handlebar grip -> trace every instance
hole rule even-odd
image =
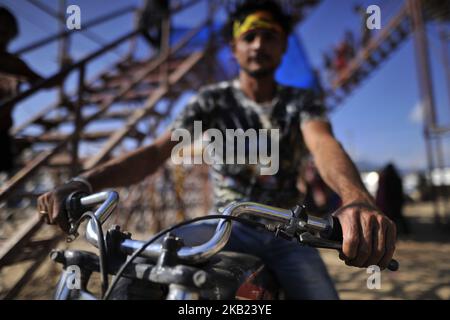
[[[342,243],[343,239],[342,227],[340,223],[339,219],[333,216],[332,218],[333,220],[333,226],[329,237],[327,238],[330,240],[337,241]],[[397,260],[393,259],[389,262],[387,268],[392,271],[397,271],[399,268],[399,264]]]
[[[330,240],[342,242],[343,240],[343,234],[341,225],[339,219],[333,216],[332,217],[333,223],[330,235],[328,238]]]
[[[70,223],[71,223],[78,220],[86,210],[86,209],[81,203],[81,199],[89,194],[79,191],[75,191],[68,196],[65,201],[65,208],[69,222]]]

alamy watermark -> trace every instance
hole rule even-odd
[[[66,276],[67,274],[66,281],[66,285],[68,289],[73,290],[80,290],[81,288],[81,271],[79,266],[75,265],[71,265],[66,268]]]
[[[80,30],[81,28],[81,10],[79,6],[77,5],[71,5],[67,7],[66,13],[68,16],[66,19],[66,25],[67,29],[72,30]]]
[[[68,15],[66,19],[66,26],[68,30],[81,30],[81,8],[77,5],[69,5],[66,10],[66,14]],[[381,30],[381,8],[377,5],[369,5],[366,10],[367,18],[366,25],[369,30]],[[289,4],[290,0],[286,0],[282,2],[284,2]],[[227,3],[227,0],[222,2]]]
[[[367,288],[371,290],[377,289],[377,290],[381,289],[381,268],[375,265],[372,265],[367,268],[367,274],[371,274],[370,275],[367,280]]]
[[[180,141],[172,150],[171,159],[175,165],[186,164],[184,165],[196,164],[221,165],[225,164],[230,165],[255,165],[258,169],[260,175],[275,175],[279,169],[279,129],[249,129],[245,131],[242,129],[226,129],[224,134],[218,129],[211,128],[203,132],[202,121],[195,121],[194,125],[193,138],[190,131],[186,129],[174,129],[171,136],[171,141]],[[191,147],[193,145],[195,150],[202,150],[200,157],[191,154]]]
[[[381,8],[377,5],[371,5],[367,7],[366,12],[368,16],[366,22],[366,27],[370,30],[376,30],[374,29],[380,30],[381,28]]]

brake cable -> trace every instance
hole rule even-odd
[[[106,292],[103,297],[104,300],[108,300],[113,290],[117,284],[120,277],[122,277],[125,270],[139,254],[141,254],[146,248],[164,235],[183,226],[191,224],[195,222],[206,220],[215,220],[219,219],[228,220],[232,220],[240,222],[248,225],[261,227],[268,231],[270,231],[265,224],[240,217],[219,215],[210,215],[192,219],[187,221],[185,221],[166,229],[159,232],[144,243],[140,248],[136,250],[124,264],[120,268],[110,286]]]
[[[102,227],[100,222],[93,212],[88,211],[84,213],[76,223],[78,227],[85,219],[90,218],[94,222],[99,242],[99,266],[101,277],[101,284],[102,296],[103,298],[108,287],[108,268],[106,258],[106,247],[104,235]]]

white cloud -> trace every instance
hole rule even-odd
[[[411,111],[409,115],[409,119],[412,123],[417,124],[422,124],[424,120],[423,103],[419,101],[420,102],[417,102],[413,109]]]

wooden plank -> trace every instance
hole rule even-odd
[[[95,120],[96,121],[120,120],[126,119],[135,111],[132,109],[125,109],[123,110],[117,110],[111,111],[102,115],[101,117]],[[48,119],[43,120],[43,121],[47,121],[50,123],[60,124],[73,122],[72,121],[74,120],[73,116],[70,116],[66,117],[56,117]],[[159,117],[162,115],[155,111],[151,115]]]
[[[109,107],[114,103],[120,100],[120,97],[124,96],[129,92],[144,79],[153,72],[164,63],[173,55],[183,48],[193,37],[201,31],[204,26],[205,26],[206,22],[203,22],[197,27],[191,31],[182,39],[167,53],[152,61],[143,71],[132,78],[132,82],[126,85],[121,89],[117,95],[109,98],[104,101],[97,112],[85,119],[85,125],[94,119],[95,119],[108,110]]]
[[[119,119],[127,118],[132,115],[135,110],[131,109],[127,109],[125,110],[117,110],[109,112],[103,115],[101,119],[98,120]],[[163,115],[155,110],[153,110],[148,114],[155,117],[163,117]]]
[[[333,86],[333,90],[336,90],[341,87],[355,74],[361,69],[364,64],[374,53],[377,50],[387,41],[391,41],[390,36],[403,22],[408,16],[406,5],[404,5],[399,11],[399,12],[395,17],[391,19],[387,26],[381,31],[379,35],[375,38],[364,48],[363,48],[349,64],[346,70],[344,70],[339,78],[334,81]],[[400,42],[404,39],[399,39]]]
[[[16,253],[16,250],[20,249],[39,229],[43,223],[43,220],[40,219],[37,214],[36,214],[27,221],[16,233],[13,237],[9,239],[4,243],[0,249],[0,268],[7,264],[8,261],[11,261]]]
[[[56,143],[63,142],[71,138],[72,134],[64,134],[58,133],[52,132],[54,133],[46,133],[39,136],[35,136],[21,137],[26,140],[31,143]],[[105,139],[109,138],[115,131],[99,131],[97,132],[87,132],[80,134],[80,139],[87,141],[93,141]]]
[[[61,106],[61,102],[57,102],[48,106],[26,121],[20,125],[12,129],[12,135],[14,136],[25,129],[27,127],[46,116],[48,113],[56,109]]]
[[[50,238],[39,240],[31,240],[22,246],[17,250],[15,250],[13,258],[5,260],[5,265],[12,266],[21,263],[34,260],[38,258],[41,255],[40,250],[43,247],[47,246],[49,242],[53,240],[54,236]]]
[[[42,152],[23,168],[18,172],[10,179],[6,182],[4,184],[0,190],[0,201],[6,200],[9,195],[22,183],[41,166],[44,164],[62,148],[67,142],[62,142],[51,150]]]
[[[198,33],[202,30],[206,22],[204,22],[191,31],[173,47],[167,55],[163,55],[150,63],[148,67],[140,74],[133,78],[132,82],[121,90],[115,96],[105,100],[100,107],[98,111],[85,119],[81,127],[84,127],[92,121],[98,118],[110,108],[112,104],[119,100],[121,96],[125,95],[135,87],[144,78],[168,59],[172,55],[179,51],[181,49]],[[43,165],[63,147],[67,145],[70,140],[68,139],[59,144],[52,150],[43,152],[24,168],[23,168],[0,189],[0,201],[4,200],[11,194],[13,190],[26,180],[33,172]],[[85,63],[88,61],[112,48],[113,44],[117,44],[131,34],[129,34],[116,41],[107,49],[103,49],[83,59],[75,65],[77,66],[81,63]],[[22,99],[26,95],[19,95],[19,96],[6,103],[10,103],[18,99]],[[27,91],[27,95],[31,95],[31,90]]]
[[[13,128],[12,131],[12,136],[16,135],[22,131],[29,126],[35,123],[41,119],[44,119],[48,114],[50,112],[59,108],[60,107],[65,106],[66,102],[58,102],[50,104],[50,105],[42,110],[20,125]],[[114,67],[114,63],[103,70],[95,74],[88,82],[86,90],[89,90],[89,86],[93,85],[96,82],[104,75],[108,72]],[[68,94],[68,100],[71,100],[70,97],[75,95],[77,91],[73,91]]]
[[[36,257],[36,259],[17,282],[13,286],[2,299],[6,300],[10,300],[15,298],[20,292],[23,288],[31,279],[37,270],[48,257],[48,255],[52,248],[57,245],[58,242],[62,240],[62,237],[57,236],[51,239],[39,243],[43,246],[38,250],[42,252]]]
[[[52,158],[48,163],[47,165],[50,167],[68,167],[71,163],[71,155],[67,153],[60,153]],[[79,162],[82,163],[87,159],[79,159]]]
[[[4,185],[0,190],[0,202],[6,199],[8,195],[10,195],[13,190],[22,183],[36,170],[45,163],[63,147],[66,146],[70,139],[66,139],[53,149],[48,151],[43,152],[30,163],[25,167],[20,170],[17,174],[4,184]],[[124,95],[136,85],[139,83],[140,77],[136,78],[138,79],[134,79],[132,83],[115,97],[113,97],[104,102],[102,106],[99,111],[92,115],[84,121],[83,125],[85,126],[93,120],[97,118],[102,114],[116,101],[123,95]],[[159,65],[154,63],[150,65],[155,68]],[[164,61],[160,61],[161,64]]]
[[[0,112],[9,106],[13,106],[36,93],[47,86],[48,84],[61,78],[69,75],[73,71],[77,69],[116,47],[135,36],[139,33],[139,30],[133,30],[107,45],[102,47],[98,50],[88,55],[77,62],[69,65],[57,73],[39,82],[26,91],[24,91],[0,104]]]
[[[109,91],[118,89],[126,83],[129,82],[130,76],[126,74],[121,74],[123,75],[119,75],[115,76],[107,81],[102,88],[102,90]],[[160,76],[160,75],[156,73],[153,73],[141,80],[140,85],[151,86],[157,84],[159,84]]]
[[[133,115],[132,115],[124,128],[118,131],[111,137],[102,150],[90,159],[89,159],[85,165],[85,169],[87,170],[91,169],[101,162],[123,139],[132,128],[154,108],[156,104],[168,91],[168,87],[158,87],[145,103],[143,108],[135,111]],[[170,85],[174,84],[180,80],[188,71],[204,57],[204,52],[198,52],[191,55],[174,73],[170,75],[169,80]]]
[[[132,78],[136,73],[140,71],[147,66],[144,64],[140,65],[134,66],[119,73],[111,75],[103,79],[105,82],[104,88],[113,88],[120,87],[125,82],[129,81],[130,77]],[[147,76],[143,81],[146,82],[153,83],[158,82],[160,74],[156,68],[152,73]],[[168,70],[173,71],[178,68],[178,67],[183,61],[186,57],[181,58],[177,57],[176,60],[170,60],[169,64],[170,66]]]
[[[135,89],[128,92],[122,96],[116,101],[119,102],[123,102],[136,101],[141,102],[146,99],[151,95],[154,90],[154,88],[150,88],[148,89],[141,89],[137,90]],[[97,93],[99,94],[94,94],[89,97],[90,101],[93,103],[98,103],[106,99],[113,97],[113,94],[101,93]],[[104,115],[100,115],[101,118],[104,118]]]

